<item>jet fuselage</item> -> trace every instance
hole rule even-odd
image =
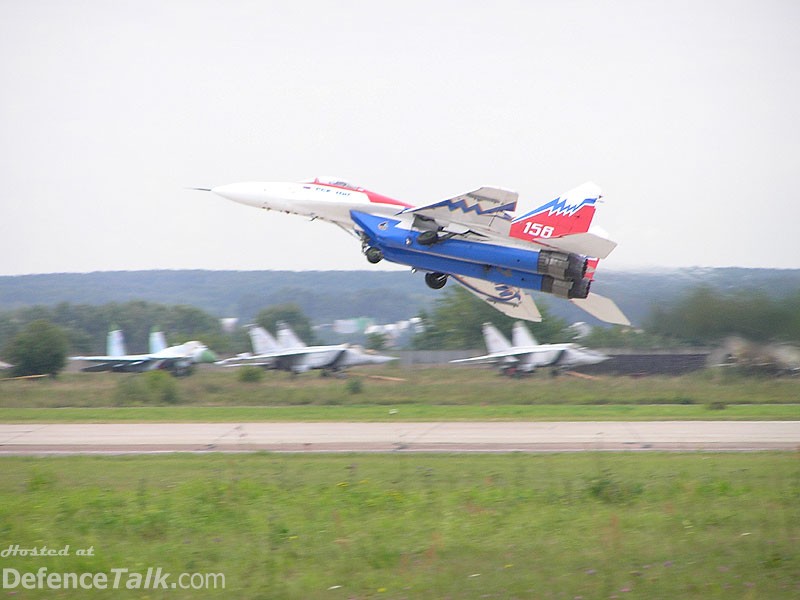
[[[342,182],[322,183],[316,181],[307,183],[277,182],[244,182],[215,187],[211,191],[216,194],[239,203],[258,208],[277,211],[330,221],[347,228],[352,227],[350,212],[354,210],[367,210],[373,214],[392,215],[412,205]]]
[[[334,223],[361,240],[363,252],[370,263],[386,260],[424,271],[426,284],[435,290],[443,287],[450,276],[472,293],[504,313],[528,320],[540,320],[541,316],[532,299],[520,290],[525,289],[545,292],[567,299],[603,321],[624,324],[630,323],[612,301],[589,291],[597,261],[609,255],[616,243],[589,229],[601,191],[595,184],[587,183],[519,217],[513,217],[518,195],[508,190],[486,187],[445,200],[418,207],[333,178],[318,178],[308,182],[245,182],[214,187],[210,191],[229,200],[257,208],[304,216]]]

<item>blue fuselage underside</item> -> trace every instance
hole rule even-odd
[[[532,290],[542,290],[543,275],[536,272],[539,255],[538,251],[451,238],[428,245],[418,244],[419,232],[399,227],[401,221],[351,210],[351,217],[367,237],[370,245],[381,250],[386,260],[426,271],[460,275]]]

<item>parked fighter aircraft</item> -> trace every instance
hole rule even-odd
[[[166,370],[177,376],[191,374],[196,363],[211,363],[217,360],[216,356],[206,345],[196,341],[189,341],[179,345],[168,347],[163,333],[155,331],[150,334],[148,354],[126,354],[123,334],[121,330],[113,330],[108,333],[107,342],[107,356],[82,356],[70,357],[71,360],[95,363],[81,370],[88,372],[110,371],[119,372],[141,372],[158,369]]]
[[[568,299],[597,318],[610,323],[629,324],[628,320],[611,300],[589,292],[598,260],[607,257],[616,245],[597,230],[589,230],[601,190],[593,183],[587,183],[519,217],[513,218],[518,196],[515,192],[487,187],[438,202],[417,207],[332,178],[318,178],[310,182],[294,183],[245,182],[216,187],[209,190],[225,198],[254,207],[301,215],[334,223],[357,237],[369,262],[376,263],[384,259],[424,271],[427,285],[435,289],[442,288],[450,277],[502,312],[521,319],[540,321],[541,316],[532,298],[522,290],[541,291]]]
[[[217,362],[217,364],[228,366],[238,366],[251,365],[300,373],[321,368],[323,375],[344,370],[348,367],[371,364],[381,364],[396,359],[392,357],[369,353],[359,348],[347,345],[307,346],[288,325],[281,323],[278,327],[278,340],[262,327],[252,327],[249,332],[253,349],[253,354],[244,354]]]
[[[605,355],[570,343],[554,344],[539,344],[522,322],[515,322],[512,331],[512,343],[508,341],[493,324],[487,322],[483,326],[483,334],[489,355],[451,361],[451,363],[497,363],[504,374],[515,375],[533,372],[537,367],[555,367],[561,369],[572,368],[580,365],[595,364],[608,359]]]

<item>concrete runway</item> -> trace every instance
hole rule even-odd
[[[650,422],[398,422],[355,423],[341,422],[175,423],[86,424],[0,424],[0,454],[204,452],[282,451],[287,452],[509,452],[638,451],[723,451],[800,450],[800,421],[654,421]]]

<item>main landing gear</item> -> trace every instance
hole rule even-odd
[[[429,230],[424,231],[417,236],[417,243],[421,245],[426,246],[432,245],[440,241],[439,235],[437,231]]]
[[[436,289],[437,290],[443,288],[446,284],[448,279],[448,275],[444,273],[436,272],[429,272],[425,274],[425,281],[428,286],[432,289]]]

